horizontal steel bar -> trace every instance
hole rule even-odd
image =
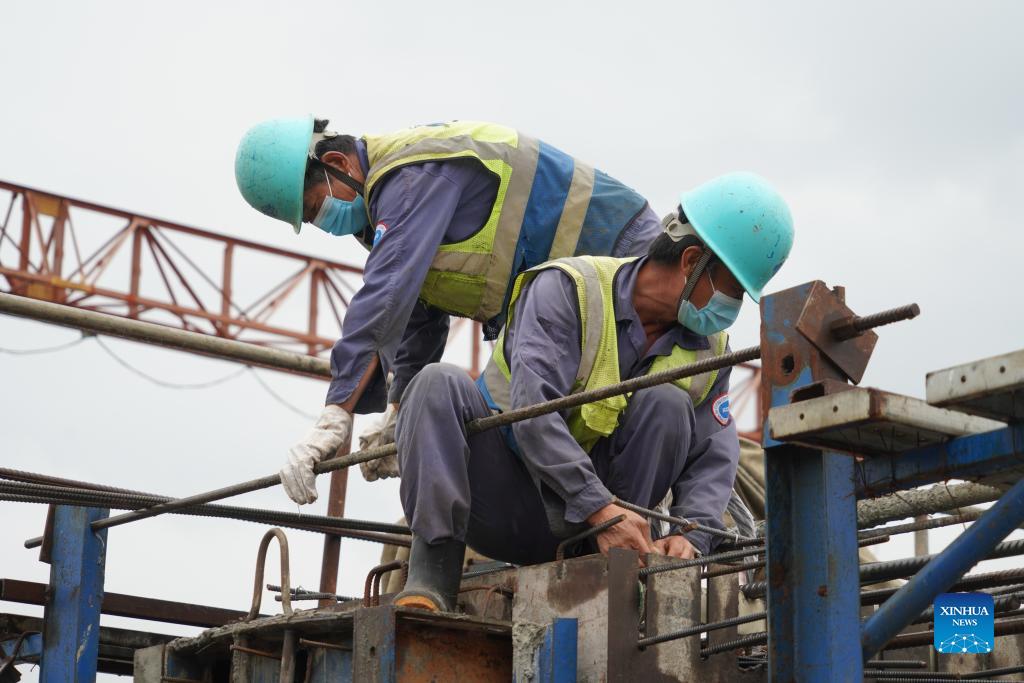
[[[917,632],[899,634],[883,646],[882,650],[891,650],[902,649],[924,645],[931,645],[934,641],[934,632],[929,630]],[[995,619],[994,632],[995,638],[1024,633],[1024,619],[1016,618],[1012,619]]]
[[[1024,467],[1024,423],[995,431],[958,437],[941,444],[905,452],[895,455],[866,458],[856,464],[855,473],[858,497],[867,497],[950,479],[973,479],[1011,467]]]
[[[129,319],[4,293],[0,293],[0,313],[17,316],[115,337],[148,343],[259,367],[292,373],[320,379],[331,379],[330,362],[321,358],[180,329],[176,329],[153,323]]]
[[[951,586],[947,592],[960,592],[977,590],[999,586],[1017,586],[1024,580],[1024,569],[1012,569],[999,571],[967,575]],[[876,605],[882,603],[893,595],[898,588],[865,590],[861,594],[861,604],[866,605]],[[1024,590],[1024,584],[1020,587]]]
[[[245,616],[245,612],[214,607],[108,592],[104,592],[101,610],[103,614],[200,627],[216,627],[238,620]],[[0,600],[35,605],[45,605],[47,584],[3,578],[0,581]]]
[[[869,527],[894,520],[946,511],[955,508],[960,508],[996,500],[1002,495],[1002,491],[995,487],[974,483],[949,484],[941,483],[922,490],[913,490],[857,501],[858,527]]]
[[[712,631],[761,620],[766,618],[766,612],[759,612],[740,616],[716,622],[701,624],[671,632],[639,638],[638,647],[643,648],[648,646]]]

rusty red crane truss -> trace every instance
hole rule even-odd
[[[359,267],[6,182],[0,180],[0,276],[0,287],[11,293],[130,318],[146,320],[201,333],[316,355],[327,353],[339,335],[346,307],[361,283],[363,270]],[[468,353],[464,365],[475,376],[480,371],[481,339],[479,324],[459,318],[452,325],[452,338],[470,337],[460,341]],[[738,414],[749,405],[749,397],[756,394],[760,371],[757,365],[743,364],[748,376],[733,381],[733,413]],[[746,420],[755,430],[762,420]]]

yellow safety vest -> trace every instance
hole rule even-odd
[[[375,187],[387,174],[405,165],[456,158],[474,158],[495,175],[499,182],[495,203],[483,228],[463,241],[439,247],[420,293],[420,299],[450,313],[486,322],[503,312],[506,295],[517,264],[517,251],[521,231],[543,233],[542,243],[551,246],[525,266],[576,253],[609,254],[620,231],[645,204],[641,196],[595,169],[535,139],[504,126],[485,122],[461,121],[413,128],[385,135],[364,136],[369,164],[364,188],[368,207]],[[589,235],[580,240],[585,224]]]
[[[615,275],[620,267],[636,259],[585,256],[559,259],[537,266],[519,276],[515,283],[509,309],[507,325],[511,325],[516,302],[523,287],[540,271],[558,267],[575,281],[581,319],[581,361],[571,393],[601,388],[621,381],[619,366],[613,288]],[[616,396],[580,406],[569,413],[568,424],[571,435],[588,452],[599,438],[611,435],[617,426],[619,417],[628,405],[628,396]],[[493,407],[503,411],[511,408],[510,391],[511,372],[505,358],[503,331],[481,379]],[[728,333],[720,332],[709,337],[708,349],[692,350],[674,346],[670,354],[656,357],[646,374],[664,371],[724,354],[728,341]],[[695,408],[705,401],[718,377],[718,370],[673,381],[674,385],[689,393]]]

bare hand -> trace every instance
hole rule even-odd
[[[587,518],[588,525],[594,526],[620,515],[625,516],[624,520],[600,533],[596,539],[599,550],[602,554],[607,555],[610,548],[635,549],[639,553],[641,566],[644,564],[644,555],[655,551],[650,539],[650,528],[648,523],[644,518],[633,512],[614,504],[610,503]]]
[[[699,554],[695,547],[682,535],[672,535],[653,542],[656,551],[664,555],[681,559],[692,559],[698,556]]]

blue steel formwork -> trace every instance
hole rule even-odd
[[[768,547],[768,580],[769,668],[771,681],[863,681],[863,665],[948,588],[1024,520],[1024,479],[1012,487],[997,503],[862,624],[860,617],[856,511],[857,500],[953,478],[977,478],[1024,462],[1024,426],[1018,424],[992,432],[956,438],[942,445],[925,447],[890,456],[872,456],[857,462],[855,456],[774,442],[765,419],[766,508]],[[769,408],[794,403],[794,390],[804,389],[807,398],[828,392],[827,383],[854,380],[869,356],[875,340],[865,343],[859,353],[806,336],[801,322],[809,317],[826,326],[844,306],[841,292],[835,293],[836,300],[822,307],[822,288],[810,283],[763,298],[761,338],[763,354],[762,406],[766,415]]]

